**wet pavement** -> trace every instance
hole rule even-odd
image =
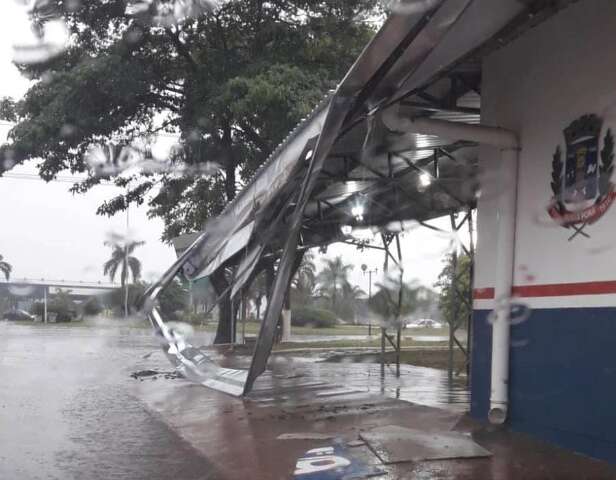
[[[128,374],[141,367],[146,368],[152,362],[139,358],[157,346],[148,330],[95,329],[65,326],[17,325],[0,322],[0,474],[1,480],[66,479],[216,479],[220,478],[212,464],[184,441],[163,422],[145,409],[142,402],[135,396],[135,381]]]
[[[605,464],[539,443],[520,435],[490,429],[472,422],[462,412],[467,408],[468,396],[462,378],[450,386],[443,371],[403,365],[401,381],[388,370],[383,381],[377,364],[329,364],[280,356],[273,357],[272,371],[259,379],[248,399],[234,398],[163,374],[132,378],[129,374],[142,370],[167,372],[171,369],[148,330],[132,329],[0,324],[0,333],[0,479],[221,479],[291,479],[296,462],[308,450],[337,444],[353,448],[354,455],[386,472],[378,478],[397,479],[467,478],[471,479],[616,478],[616,470]],[[390,424],[430,432],[468,432],[479,445],[493,453],[491,458],[402,463],[384,466],[360,438],[360,433]],[[248,357],[226,356],[221,359],[230,366],[246,365]]]

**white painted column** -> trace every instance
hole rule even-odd
[[[287,342],[291,341],[291,319],[292,313],[290,309],[283,309],[281,314],[282,318],[282,331],[281,342]]]

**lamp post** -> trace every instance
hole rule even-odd
[[[127,203],[126,214],[126,231],[124,247],[124,272],[125,276],[124,291],[124,317],[127,319],[128,315],[129,285],[129,264],[128,259],[129,255],[128,253],[129,231],[129,206]]]
[[[370,269],[369,270],[366,264],[362,264],[361,269],[364,275],[364,277],[367,273],[369,277],[369,297],[368,301],[370,301],[372,296],[372,289],[371,291],[372,283],[372,273],[376,274],[378,272],[378,268]],[[371,321],[369,317],[369,336],[371,336]]]

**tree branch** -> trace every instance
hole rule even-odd
[[[271,149],[267,142],[263,140],[257,132],[249,125],[245,122],[240,122],[239,126],[243,132],[247,135],[250,141],[253,142],[267,157],[271,153]]]
[[[192,56],[189,50],[185,44],[181,41],[177,32],[173,32],[170,28],[165,28],[165,33],[169,36],[176,48],[178,52],[187,62],[193,73],[196,73],[198,69],[198,65]]]

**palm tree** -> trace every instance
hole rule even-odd
[[[303,257],[299,267],[291,283],[292,289],[295,298],[300,302],[304,304],[308,303],[315,294],[316,292],[316,267],[314,261],[314,254],[310,251],[306,251]]]
[[[342,293],[341,306],[340,310],[344,318],[352,320],[355,324],[356,307],[360,299],[366,296],[366,293],[358,286],[345,282],[342,286]]]
[[[12,267],[8,262],[4,261],[3,262],[3,257],[4,256],[0,255],[0,271],[5,277],[7,281],[9,280],[11,271],[12,271]]]
[[[314,261],[314,253],[308,249],[303,255],[302,260],[297,270],[295,275],[294,280],[298,280],[305,283],[315,283],[316,279],[316,267]]]
[[[413,312],[417,307],[417,301],[418,287],[415,283],[407,284],[400,277],[399,279],[392,275],[385,278],[383,283],[376,283],[378,290],[368,301],[369,308],[381,318],[385,327],[399,325],[403,317]]]
[[[338,256],[334,259],[325,259],[325,265],[322,271],[318,274],[317,279],[325,296],[331,299],[332,305],[332,310],[336,310],[338,291],[343,285],[348,284],[348,277],[349,273],[353,268],[353,266],[349,264],[345,264],[340,256]]]
[[[136,248],[145,244],[143,241],[128,241],[123,244],[115,242],[106,241],[104,245],[112,247],[111,257],[103,266],[104,275],[108,275],[111,281],[114,281],[118,269],[120,269],[120,276],[121,288],[125,290],[125,316],[128,316],[128,283],[129,271],[132,275],[134,283],[137,281],[141,274],[141,262],[135,257],[131,255]]]

